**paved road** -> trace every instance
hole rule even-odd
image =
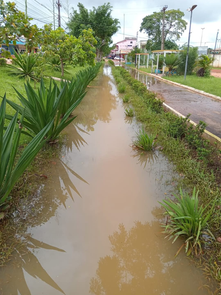
[[[148,85],[149,90],[156,92],[164,99],[165,103],[177,111],[185,116],[191,113],[190,119],[196,123],[200,121],[204,121],[207,125],[206,129],[215,135],[221,138],[221,100],[216,100],[206,96],[188,90],[181,87],[169,84],[162,81],[154,77],[149,76],[145,74],[137,72],[135,77]]]

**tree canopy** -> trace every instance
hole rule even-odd
[[[165,11],[164,31],[164,37],[165,49],[166,47],[166,43],[167,41],[174,42],[180,39],[181,35],[185,31],[187,23],[184,19],[182,19],[184,15],[183,11],[182,13],[179,9],[177,10],[171,10]],[[148,34],[149,42],[152,42],[152,46],[155,42],[157,44],[161,44],[162,33],[163,19],[163,14],[164,12],[154,12],[154,13],[143,18],[140,28],[140,32],[144,31]],[[168,42],[168,46],[170,47],[171,43],[169,44]]]
[[[82,3],[78,3],[78,7],[79,11],[73,9],[69,23],[67,24],[71,34],[77,38],[81,35],[82,30],[86,29],[91,28],[97,41],[97,56],[99,59],[101,52],[105,51],[106,46],[112,42],[111,38],[117,31],[120,27],[119,24],[119,20],[115,18],[112,18],[111,14],[112,10],[112,6],[108,3],[102,5],[95,8],[94,6],[92,10],[86,9]]]
[[[26,17],[24,13],[20,11],[16,8],[16,4],[14,2],[10,2],[4,3],[3,0],[0,0],[0,43],[3,43],[7,45],[11,43],[15,44],[19,37],[23,36],[27,39],[26,45],[28,50],[31,51],[34,46],[37,46],[38,42],[38,38],[40,33],[40,31],[36,25],[31,25],[30,21],[33,19]]]

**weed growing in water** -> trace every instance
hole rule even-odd
[[[119,93],[124,93],[126,89],[126,85],[122,83],[121,82],[118,86],[118,89]]]
[[[151,151],[153,148],[154,144],[154,140],[156,136],[154,135],[148,135],[143,128],[137,135],[138,135],[138,137],[136,141],[134,142],[135,146],[146,151]]]
[[[123,102],[126,103],[128,103],[130,99],[130,95],[129,94],[125,94],[124,99],[123,97]]]
[[[172,200],[163,200],[163,203],[159,203],[166,209],[166,215],[170,218],[167,224],[162,226],[165,228],[164,233],[168,234],[169,239],[173,238],[173,243],[180,237],[185,237],[185,241],[184,243],[177,252],[176,255],[178,255],[184,245],[185,247],[185,252],[189,255],[194,252],[196,255],[202,253],[202,242],[201,238],[203,234],[215,238],[212,234],[207,228],[207,223],[211,216],[213,207],[207,212],[205,212],[208,206],[205,207],[199,206],[198,195],[199,191],[196,192],[195,186],[191,197],[180,189],[180,196],[175,196],[176,202]]]
[[[125,112],[126,116],[133,117],[134,115],[133,109],[131,108],[127,108],[126,110],[125,108]]]

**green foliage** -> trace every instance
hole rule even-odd
[[[165,19],[164,40],[169,40],[172,42],[180,39],[181,35],[185,31],[187,23],[183,18],[185,13],[181,12],[178,8],[178,10],[166,10],[165,13]],[[140,28],[140,32],[143,31],[148,34],[148,39],[154,43],[159,44],[161,44],[162,28],[163,12],[155,12],[151,15],[149,15],[143,18]]]
[[[124,93],[126,89],[126,85],[124,83],[120,83],[118,86],[118,89],[119,93]]]
[[[195,64],[196,60],[198,56],[198,48],[196,47],[191,47],[189,48],[188,61],[187,74],[190,75],[192,74]],[[186,57],[187,53],[187,48],[185,45],[182,49],[182,50],[179,55],[179,65],[177,69],[177,72],[180,74],[184,74],[185,70]]]
[[[35,74],[35,69],[37,62],[39,56],[33,52],[29,54],[27,53],[22,54],[15,52],[15,57],[13,60],[13,65],[10,65],[11,69],[11,73],[17,75],[22,78],[26,78],[28,80],[32,79],[33,80],[37,80],[37,78]]]
[[[5,126],[6,94],[2,101],[0,109],[0,210],[3,210],[7,208],[7,204],[11,199],[9,195],[13,187],[17,181],[24,171],[34,158],[45,142],[45,136],[50,128],[50,124],[47,125],[37,134],[23,151],[20,157],[16,160],[18,156],[19,141],[21,132],[23,125],[23,112],[22,117],[18,122],[18,113],[16,113],[10,122],[6,129],[4,133],[2,132]]]
[[[161,41],[156,42],[150,39],[147,41],[146,48],[148,51],[159,50],[161,49]],[[164,49],[167,50],[178,50],[179,48],[179,47],[176,43],[175,41],[169,40],[165,40],[164,45]]]
[[[38,45],[39,36],[41,32],[36,25],[31,25],[30,21],[33,19],[25,16],[25,13],[18,10],[16,6],[15,2],[9,2],[5,3],[1,0],[0,7],[0,15],[2,16],[1,20],[0,33],[0,44],[4,43],[8,46],[11,41],[15,46],[17,38],[23,36],[26,38],[26,45],[29,52],[31,51],[33,47]]]
[[[94,47],[97,43],[96,39],[93,37],[93,33],[91,29],[86,30],[82,30],[79,38],[72,36],[67,35],[62,28],[58,28],[53,31],[51,25],[45,25],[42,33],[42,37],[41,42],[43,51],[47,51],[49,54],[59,56],[61,68],[62,76],[64,75],[64,66],[65,62],[72,62],[76,65],[80,65],[82,66],[86,64],[94,65],[94,60],[96,55],[95,52],[95,47]]]
[[[2,57],[7,58],[11,58],[11,54],[10,51],[6,50],[4,50],[1,54]]]
[[[109,59],[108,61],[109,65],[114,66],[115,66],[115,65],[114,61]]]
[[[130,95],[129,94],[125,94],[124,98],[123,96],[123,101],[124,103],[128,103],[130,99]]]
[[[203,70],[203,74],[200,75],[202,76],[209,77],[210,75],[210,71],[212,67],[212,63],[214,60],[214,58],[207,55],[202,54],[198,59],[196,62],[197,69],[198,68],[202,68]]]
[[[146,151],[151,151],[153,148],[154,144],[154,140],[156,136],[154,135],[149,135],[145,132],[144,127],[143,129],[138,132],[140,133],[137,133],[137,139],[134,143],[135,146]]]
[[[97,47],[97,58],[101,58],[100,54],[106,51],[106,46],[112,43],[111,38],[117,31],[120,27],[119,24],[120,24],[119,20],[111,17],[112,7],[109,2],[95,8],[94,6],[92,10],[86,9],[82,3],[78,3],[79,13],[77,10],[73,10],[68,26],[71,35],[75,36],[77,38],[81,35],[82,30],[90,28],[93,30],[95,37],[97,41],[96,49]]]
[[[177,69],[178,66],[180,61],[179,62],[179,58],[178,54],[167,54],[165,58],[165,63],[169,70],[170,73],[173,70]]]
[[[61,116],[65,116],[63,115],[68,111],[70,107],[76,103],[80,97],[84,97],[85,93],[86,94],[85,90],[87,86],[97,75],[101,65],[101,63],[97,63],[96,66],[87,68],[78,72],[72,79],[71,82],[67,81],[61,81],[60,86],[58,89],[58,95],[63,92],[63,88],[65,90],[63,94],[63,102],[61,106]]]
[[[174,116],[174,115],[170,113],[166,113],[167,119],[168,119],[168,123],[166,133],[167,131],[168,135],[174,138],[178,138],[181,139],[185,137],[186,132],[187,128],[188,128],[187,123],[189,120],[189,115],[185,118]]]
[[[0,58],[0,66],[2,66],[6,65],[6,59],[4,58]]]
[[[184,237],[185,241],[183,245],[187,254],[188,255],[194,252],[195,254],[202,253],[202,243],[201,239],[203,234],[205,234],[214,237],[211,233],[207,228],[207,223],[212,215],[212,210],[208,211],[207,208],[199,205],[198,192],[195,187],[191,196],[184,192],[180,188],[180,196],[175,196],[177,202],[170,200],[163,200],[163,203],[159,203],[166,209],[166,214],[169,218],[168,220],[168,224],[163,226],[165,229],[165,233],[167,233],[169,238],[173,238],[173,243],[180,237]],[[181,246],[177,253],[178,254],[182,248]]]
[[[128,54],[129,55],[127,56],[132,58],[132,62],[135,62],[136,54],[137,53],[141,53],[141,49],[140,49],[136,47]]]
[[[43,128],[49,124],[51,126],[47,133],[48,140],[50,141],[54,140],[65,127],[73,121],[76,117],[69,118],[74,109],[76,108],[83,98],[84,94],[79,97],[75,101],[64,114],[63,111],[64,110],[63,106],[65,102],[66,93],[67,81],[63,88],[59,91],[58,87],[56,83],[51,81],[48,89],[45,87],[43,79],[41,79],[40,87],[37,92],[33,89],[30,83],[25,84],[26,98],[20,93],[15,89],[19,99],[21,106],[7,99],[7,103],[18,112],[24,116],[23,125],[28,131],[30,135],[39,133]],[[7,116],[8,119],[11,119],[11,116]]]
[[[134,115],[133,109],[131,108],[126,108],[125,111],[126,116],[131,117],[135,116]]]

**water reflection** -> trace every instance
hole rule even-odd
[[[75,119],[75,123],[79,123],[88,131],[94,131],[94,126],[99,120],[106,123],[109,123],[111,119],[111,114],[110,114],[112,110],[116,109],[118,103],[116,99],[115,95],[117,91],[115,84],[110,81],[111,73],[111,67],[104,67],[103,69],[104,75],[98,75],[96,79],[92,81],[90,91],[87,96],[86,96],[78,107],[76,111],[77,118]]]
[[[26,241],[21,244],[18,248],[16,248],[10,261],[7,268],[7,272],[4,272],[0,277],[1,294],[11,294],[15,295],[19,294],[24,295],[31,295],[31,291],[30,291],[25,278],[24,272],[28,273],[31,276],[36,279],[40,279],[41,280],[55,289],[59,291],[63,294],[65,294],[61,288],[58,285],[50,276],[40,263],[38,259],[36,258],[35,253],[36,250],[41,248],[42,249],[57,251],[61,252],[65,252],[64,250],[37,240],[33,238],[29,235],[26,236]],[[9,284],[8,282],[14,282]]]
[[[71,140],[67,140],[65,143],[65,149],[66,147],[67,151],[72,152],[73,148],[74,147],[76,147],[79,151],[81,147],[87,145],[87,143],[85,139],[84,139],[80,133],[82,133],[86,135],[88,135],[90,134],[78,125],[80,124],[72,124],[71,128],[72,136],[71,135]]]
[[[153,152],[153,151],[148,152],[139,150],[139,149],[133,146],[133,150],[132,157],[137,159],[137,163],[141,165],[144,168],[146,168],[147,164],[154,164],[158,157],[157,151]]]
[[[179,257],[174,258],[175,249],[171,249],[171,241],[165,240],[161,232],[162,230],[159,224],[159,216],[155,220],[149,223],[142,223],[137,221],[131,229],[127,230],[123,224],[119,225],[118,231],[114,232],[109,238],[113,255],[108,255],[99,259],[96,276],[91,279],[90,284],[90,293],[97,295],[144,295],[148,294],[167,295],[171,294],[175,295],[182,294],[194,295],[199,294],[207,294],[203,290],[199,290],[204,282],[199,280],[199,273],[193,268],[187,267]],[[159,215],[160,209],[156,208],[154,214]],[[185,285],[188,279],[189,286]]]

